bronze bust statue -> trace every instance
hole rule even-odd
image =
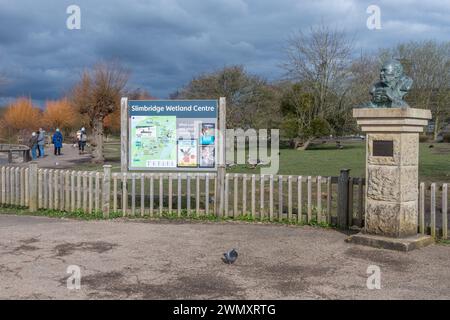
[[[396,60],[389,60],[383,64],[380,73],[380,81],[374,84],[370,92],[372,97],[371,101],[361,106],[361,107],[372,108],[406,108],[410,106],[402,99],[412,87],[413,80],[404,74],[402,65]]]

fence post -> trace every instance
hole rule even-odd
[[[340,174],[338,178],[338,199],[337,222],[338,228],[347,229],[349,225],[348,216],[348,210],[349,202],[348,204],[349,189],[348,185],[349,181],[349,175],[350,169],[341,169]]]
[[[134,216],[135,216],[136,200],[136,175],[137,174],[133,173],[131,175],[132,180],[131,193],[131,215]]]
[[[442,187],[442,239],[447,239],[448,235],[448,229],[447,231],[448,223],[447,219],[448,207],[448,201],[447,197],[448,193],[448,187],[447,183],[444,183]]]
[[[229,175],[231,174],[226,173],[225,175],[224,194],[224,206],[223,217],[228,217],[229,213]]]
[[[128,98],[122,96],[120,105],[121,115],[120,119],[121,127],[121,172],[126,172],[128,169]]]
[[[262,173],[260,176],[260,220],[263,220],[264,218],[265,213],[264,210],[264,196],[265,190],[264,192],[265,187],[264,186],[264,181],[265,177]]]
[[[64,198],[65,202],[64,203],[64,208],[66,212],[70,212],[70,171],[66,170],[68,171],[65,171],[64,185],[64,189],[65,193]]]
[[[280,175],[278,177],[278,202],[279,200],[278,206],[279,204],[278,213],[278,221],[280,221],[280,223],[283,219],[283,177],[284,176]]]
[[[307,178],[307,221],[308,223],[311,222],[312,218],[312,178],[313,177],[309,176]]]
[[[196,175],[196,216],[197,218],[200,214],[200,180],[200,176],[197,172]]]
[[[38,197],[37,190],[38,192],[37,183],[37,179],[38,167],[37,163],[33,161],[33,162],[30,163],[30,167],[29,174],[30,174],[29,181],[29,188],[30,192],[29,199],[29,212],[33,212],[37,211],[38,201]]]
[[[329,177],[327,179],[327,215],[326,220],[328,224],[331,224],[331,213],[332,195],[332,179],[333,178]]]
[[[354,200],[353,195],[354,187],[353,178],[350,178],[349,176],[348,187],[348,199],[347,204],[348,202],[348,226],[351,227],[353,226],[353,206]]]
[[[436,239],[436,183],[431,183],[430,190],[430,213],[431,217],[430,218],[431,236]]]
[[[181,175],[179,172],[177,175],[177,216],[180,217],[181,217],[181,200],[182,192],[181,194],[182,189],[182,185]],[[151,203],[153,203],[153,201],[151,198]]]
[[[169,173],[168,184],[168,212],[170,216],[172,213],[172,202],[173,188],[172,183],[173,185],[173,180],[172,173]],[[143,208],[142,205],[141,208]],[[142,214],[143,216],[143,213]]]
[[[70,176],[70,194],[71,192],[70,199],[70,211],[74,212],[75,210],[75,189],[75,171],[71,171]]]
[[[122,212],[124,217],[127,216],[128,197],[127,185],[128,177],[126,172],[122,172]]]
[[[206,173],[205,178],[205,215],[208,216],[209,214],[209,173]]]
[[[141,173],[140,176],[140,184],[141,198],[140,202],[141,208],[141,216],[143,217],[145,214],[145,178],[144,174]]]
[[[364,214],[363,203],[364,199],[363,184],[363,178],[359,178],[358,181],[358,225],[359,227],[363,227],[363,220]]]
[[[95,209],[94,209],[96,213],[99,211],[100,207],[100,172],[96,172],[95,175]]]
[[[6,174],[6,169],[3,165],[1,168],[1,203],[4,204],[6,203],[6,180],[5,182]]]
[[[219,115],[218,132],[219,136],[218,143],[218,163],[217,168],[215,193],[216,197],[215,202],[216,217],[220,217],[224,216],[225,196],[225,185],[226,163],[225,151],[226,149],[225,143],[226,139],[226,101],[225,97],[220,97],[219,102]]]
[[[321,190],[322,178],[321,176],[317,176],[317,184],[316,193],[317,199],[316,218],[318,223],[322,222],[322,202],[321,195],[322,191]]]
[[[297,214],[297,221],[300,222],[302,221],[302,199],[302,182],[303,178],[302,176],[298,176],[297,181],[297,205],[298,209]]]
[[[25,171],[25,207],[29,205],[29,170],[30,172],[29,168],[26,168]],[[38,168],[38,175],[40,170]],[[39,202],[38,200],[38,204],[39,206]],[[38,183],[39,185],[39,180]],[[39,193],[38,196],[39,198]],[[39,207],[38,208],[39,210]]]
[[[421,234],[425,234],[425,183],[421,182],[420,184],[419,191],[419,231]]]
[[[163,191],[164,193],[164,176],[162,172],[159,176],[159,215],[161,218],[163,214],[164,204]]]
[[[111,169],[112,165],[105,165],[103,166],[104,172],[103,184],[102,189],[102,210],[103,216],[104,218],[108,218],[110,213],[110,195]]]

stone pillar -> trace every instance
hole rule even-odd
[[[362,232],[349,238],[350,242],[372,246],[407,251],[428,244],[433,239],[418,235],[418,186],[419,134],[431,118],[431,112],[427,110],[410,108],[362,108],[353,110],[353,114],[361,128],[366,134],[366,165],[365,226]]]

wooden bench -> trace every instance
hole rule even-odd
[[[0,152],[3,153],[8,153],[8,163],[12,163],[13,155],[13,153],[22,153],[23,161],[23,162],[27,162],[31,160],[30,151],[30,147],[29,147],[25,145],[4,144],[0,144]]]

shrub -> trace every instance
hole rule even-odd
[[[443,134],[443,142],[445,142],[450,143],[450,133],[447,133]]]
[[[419,137],[419,142],[428,142],[430,139],[428,135],[424,134],[420,134]]]

